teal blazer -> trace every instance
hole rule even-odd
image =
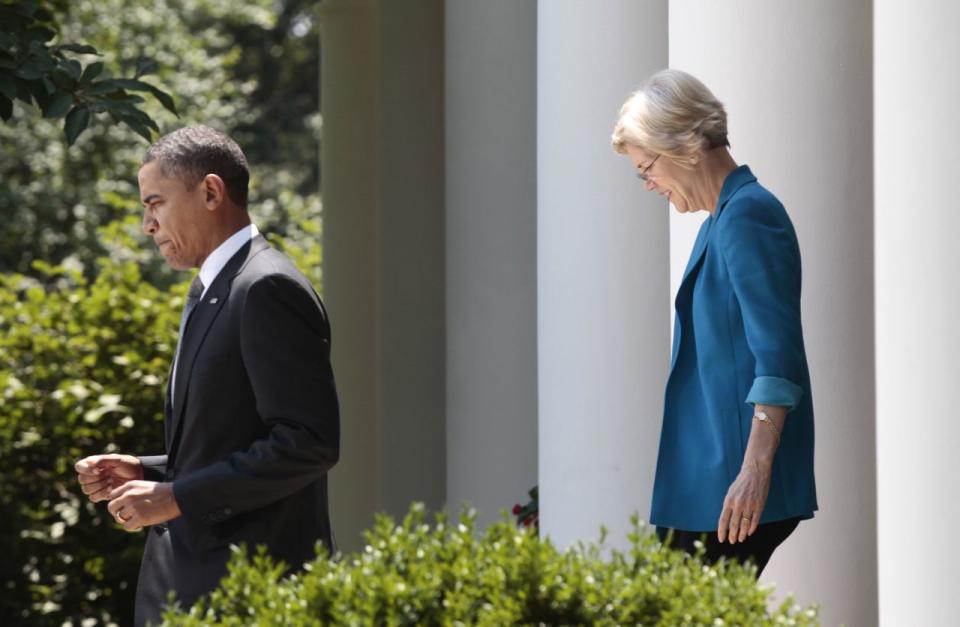
[[[801,262],[796,233],[782,204],[760,184],[747,166],[740,166],[730,173],[724,182],[715,212],[702,224],[675,301],[676,313],[671,370],[666,387],[664,412],[650,521],[659,526],[688,531],[716,531],[726,492],[740,470],[753,420],[753,403],[788,406],[788,413],[772,468],[771,486],[761,523],[797,517],[810,518],[817,507],[814,476],[814,432],[813,407],[800,316]]]

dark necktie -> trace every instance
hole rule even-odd
[[[176,376],[177,365],[184,337],[184,333],[192,312],[198,303],[203,292],[204,286],[198,274],[191,284],[188,292],[180,323],[178,341],[171,378],[171,401],[174,397],[174,384]]]

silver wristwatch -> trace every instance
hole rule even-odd
[[[776,436],[778,443],[780,440],[780,432],[773,420],[764,410],[756,410],[753,417],[762,423],[766,424]]]

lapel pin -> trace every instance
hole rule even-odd
[[[219,301],[218,297],[214,297],[210,299],[209,303],[211,304],[215,304]]]

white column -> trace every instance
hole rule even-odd
[[[376,510],[402,517],[414,499],[437,509],[445,503],[444,250],[443,201],[443,8],[441,0],[399,4],[388,0],[327,0],[322,7],[322,111],[325,119],[322,152],[322,182],[324,201],[325,295],[333,325],[333,358],[341,404],[341,461],[331,474],[331,505],[334,527],[342,549],[356,549]]]
[[[447,461],[448,505],[455,513],[465,501],[477,507],[482,522],[498,519],[500,512],[525,499],[527,489],[536,483],[536,67],[536,6],[533,2],[448,0],[445,7],[446,37],[446,212]]]
[[[321,151],[321,183],[324,206],[323,250],[324,254],[324,297],[332,323],[332,358],[341,409],[341,459],[330,475],[330,504],[333,528],[342,547],[349,550],[360,545],[360,532],[372,523],[376,504],[377,449],[376,444],[376,322],[376,241],[371,232],[376,224],[376,161],[370,151],[376,144],[376,37],[374,0],[325,0],[321,10],[321,108],[324,123]]]
[[[378,141],[375,153],[366,152],[377,160],[377,284],[378,400],[378,508],[401,517],[414,499],[434,509],[444,506],[446,494],[444,286],[445,282],[443,78],[444,33],[442,0],[421,0],[399,3],[392,0],[378,0],[379,69],[377,127]]]
[[[749,164],[761,182],[782,200],[798,231],[804,269],[803,320],[815,404],[817,485],[820,509],[814,520],[805,522],[775,554],[762,580],[777,584],[779,593],[794,592],[800,601],[821,603],[823,624],[873,625],[877,623],[874,380],[873,287],[872,101],[871,6],[870,0],[791,2],[756,0],[718,3],[672,0],[670,4],[670,66],[688,71],[701,78],[727,107],[732,151],[738,162]],[[672,252],[673,267],[686,265],[690,244]],[[674,231],[688,229],[683,215],[673,219]]]
[[[960,42],[955,31],[960,19],[960,5],[928,0],[907,4],[883,0],[875,3],[875,174],[876,208],[877,441],[880,625],[956,625],[954,601],[960,552],[955,533],[960,516],[955,461],[960,444],[960,422],[953,393],[958,383],[960,346],[960,247],[957,243],[956,178],[960,170],[959,135],[956,123],[960,78],[955,65],[960,56]]]
[[[594,2],[550,0],[538,4],[537,130],[539,429],[541,531],[563,546],[579,540],[597,540],[601,524],[611,530],[610,543],[624,546],[632,512],[648,518],[669,356],[667,205],[644,191],[627,159],[612,152],[609,139],[621,104],[644,77],[667,65],[667,2],[607,1],[600,10]]]

